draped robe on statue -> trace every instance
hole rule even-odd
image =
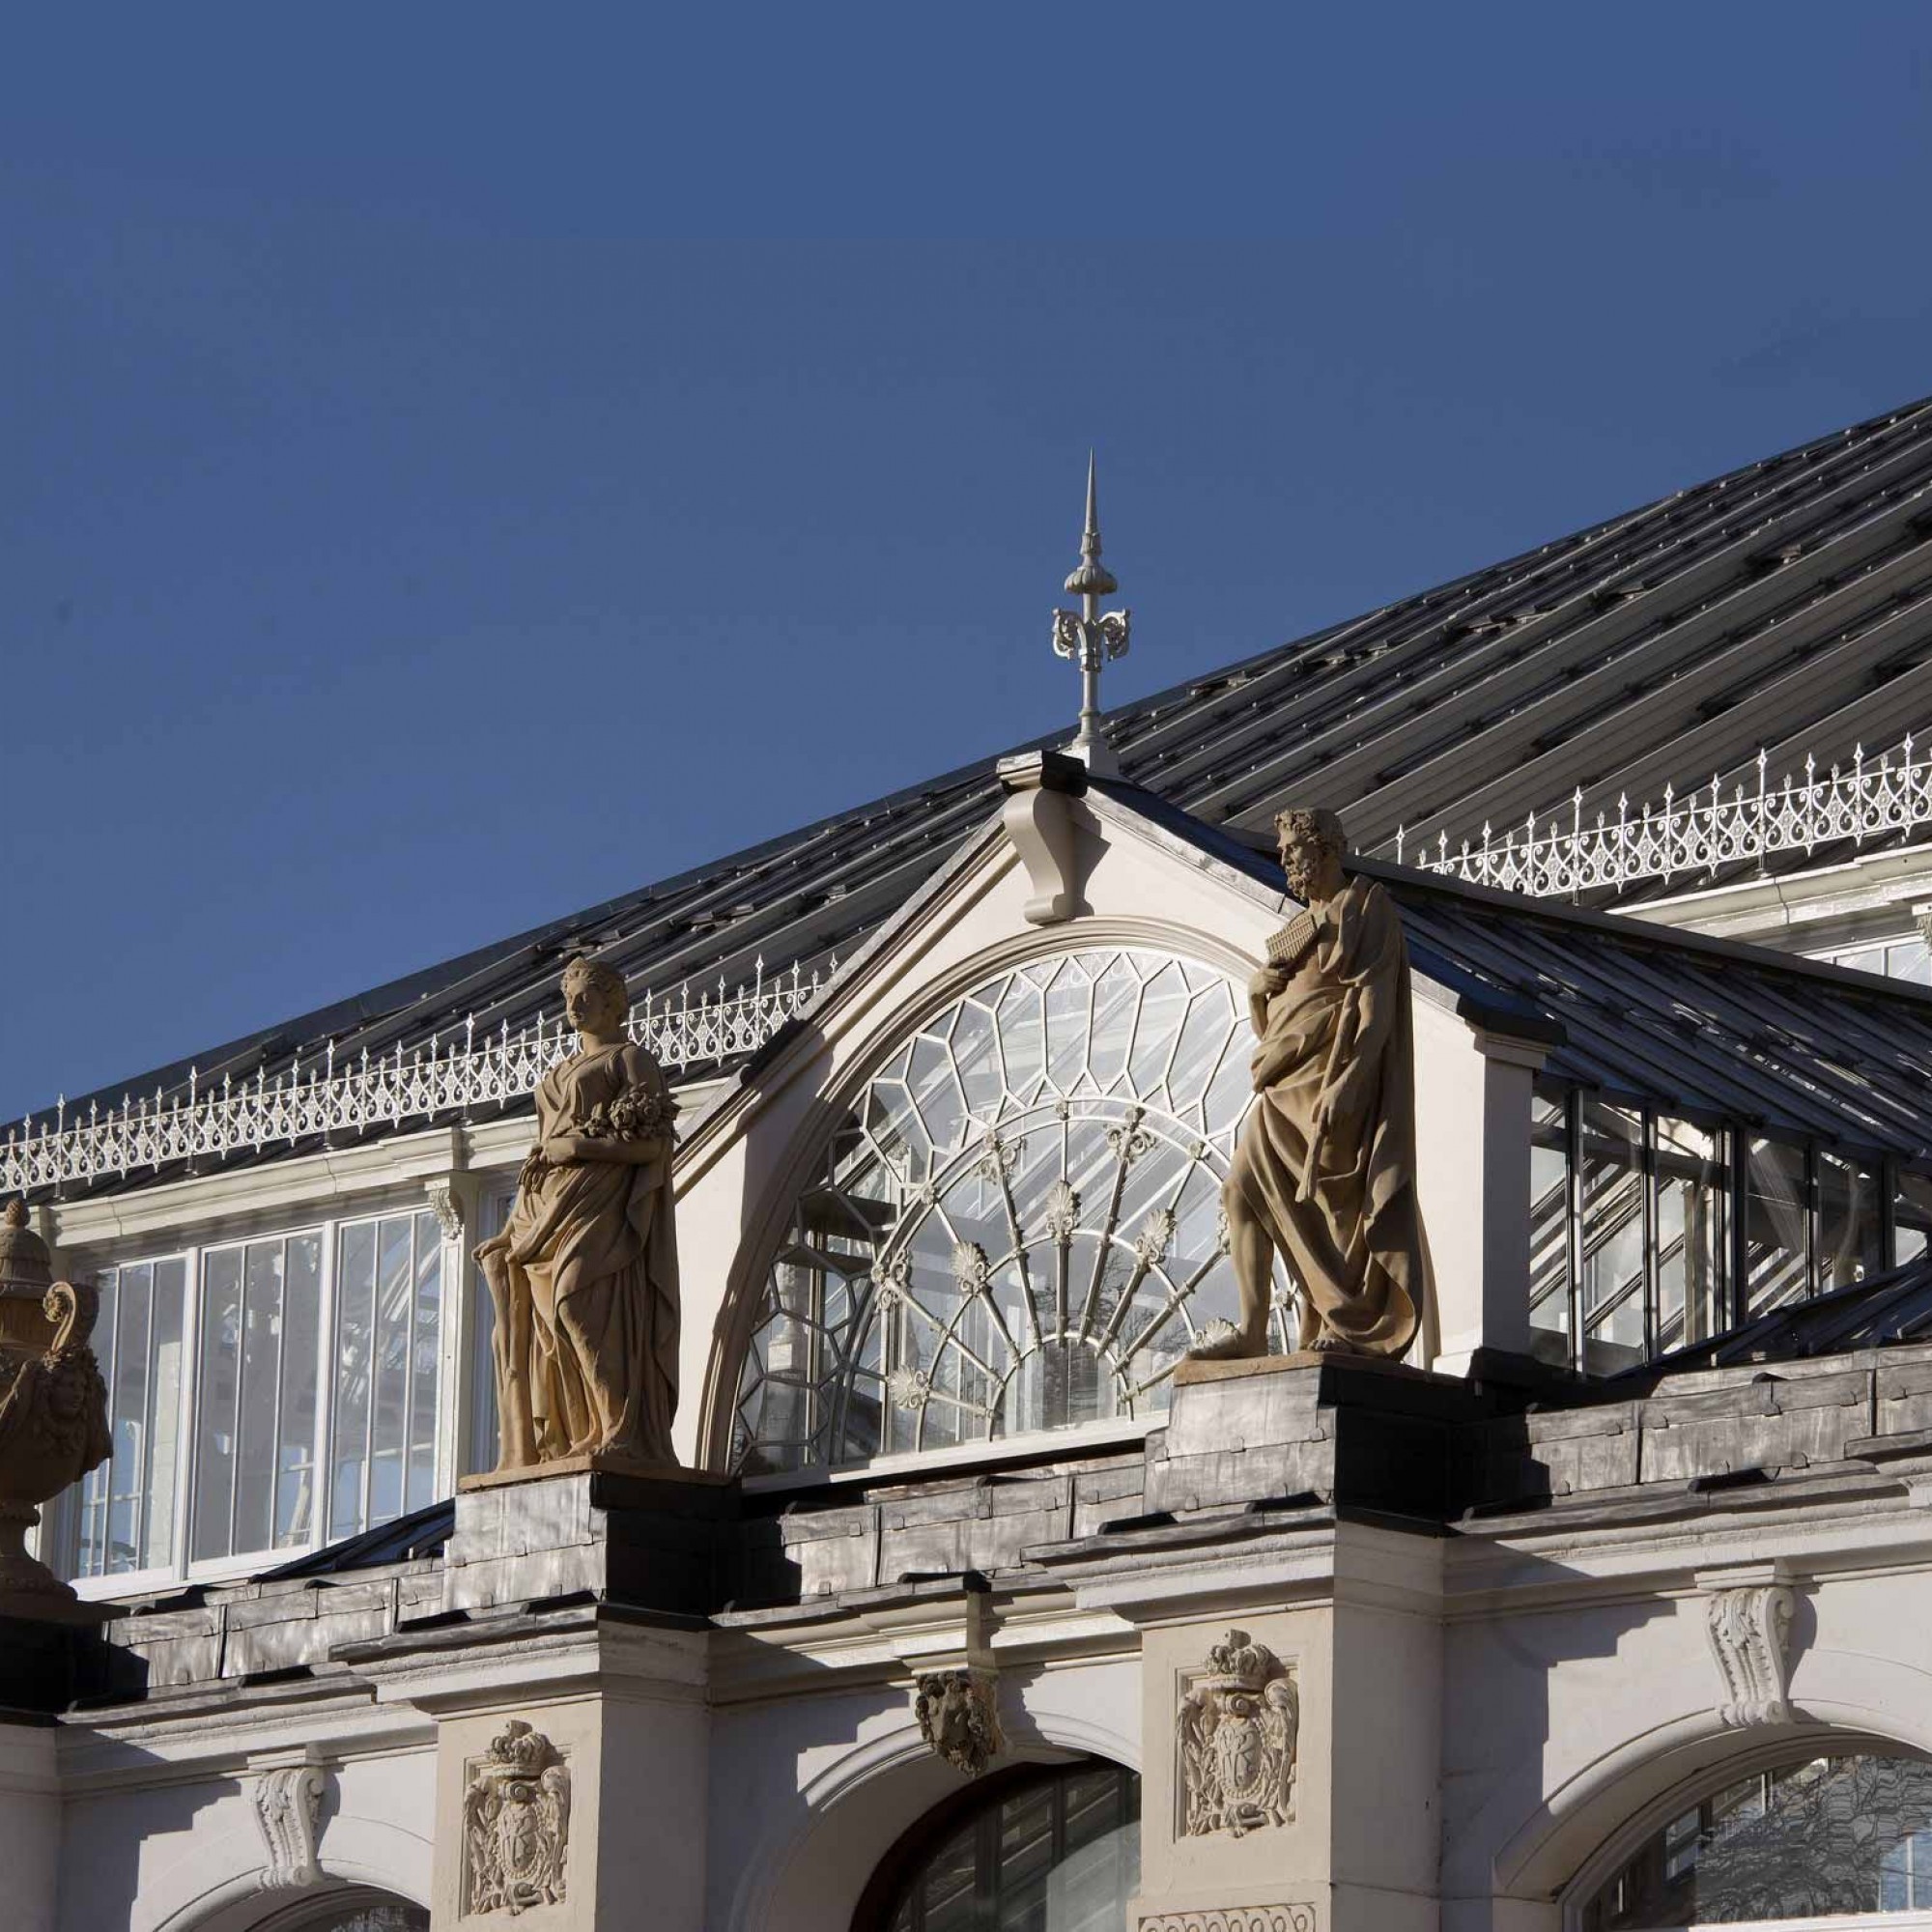
[[[502,1467],[517,1467],[583,1454],[628,1463],[673,1463],[671,1431],[677,1392],[679,1289],[671,1191],[669,1121],[673,1106],[657,1061],[634,1044],[582,1050],[549,1069],[536,1092],[539,1143],[552,1136],[623,1137],[639,1117],[662,1122],[664,1151],[642,1165],[593,1160],[553,1166],[535,1151],[526,1162],[505,1234],[508,1249],[488,1271],[497,1301],[496,1345]]]
[[[1416,1333],[1430,1296],[1429,1264],[1415,1191],[1413,1084],[1408,968],[1399,914],[1386,893],[1371,880],[1350,879],[1335,896],[1311,908],[1315,937],[1292,967],[1284,989],[1270,997],[1251,996],[1251,1017],[1260,1043],[1251,1062],[1257,1100],[1243,1126],[1229,1178],[1262,1218],[1302,1288],[1300,1347],[1307,1349],[1324,1331],[1362,1352],[1400,1356]],[[1318,1132],[1317,1108],[1325,1098],[1328,1119]]]

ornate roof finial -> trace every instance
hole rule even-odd
[[[1119,583],[1100,561],[1101,546],[1097,516],[1094,456],[1090,449],[1085,523],[1080,562],[1065,582],[1065,590],[1082,598],[1081,612],[1055,611],[1053,624],[1053,647],[1058,655],[1077,662],[1082,675],[1082,702],[1078,732],[1065,750],[1085,761],[1092,772],[1101,776],[1118,776],[1119,764],[1099,720],[1098,680],[1102,663],[1123,656],[1128,648],[1130,612],[1124,610],[1101,614],[1096,608],[1099,598],[1117,593]]]

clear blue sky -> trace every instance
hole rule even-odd
[[[1133,655],[1108,677],[1115,699],[1152,690],[1932,388],[1932,16],[1920,6],[671,8],[472,5],[14,8],[0,41],[0,624],[4,640],[7,939],[0,949],[0,1119],[138,1071],[1071,720],[1074,677],[1048,653],[1046,616],[1074,554],[1085,449],[1099,446],[1107,554],[1135,611]]]

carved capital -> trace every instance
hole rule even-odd
[[[966,1776],[978,1776],[1005,1747],[997,1713],[997,1681],[991,1670],[957,1668],[921,1674],[915,1683],[914,1709],[922,1736],[928,1747]]]
[[[1292,1669],[1241,1630],[1230,1630],[1222,1642],[1211,1647],[1204,1665],[1186,1675],[1176,1725],[1178,1833],[1184,1837],[1225,1831],[1237,1837],[1262,1827],[1292,1823],[1299,1721],[1298,1691]]]
[[[1795,1604],[1793,1589],[1783,1583],[1772,1582],[1719,1589],[1711,1595],[1707,1608],[1707,1633],[1723,1690],[1716,1710],[1721,1722],[1732,1729],[1789,1723],[1795,1719],[1786,1694],[1789,1672],[1788,1638]]]
[[[315,1885],[322,1877],[318,1854],[318,1835],[325,1774],[319,1764],[304,1762],[263,1770],[255,1778],[250,1797],[268,1859],[257,1882],[259,1890],[299,1889]]]
[[[515,1917],[528,1908],[564,1901],[571,1803],[571,1777],[563,1753],[526,1721],[512,1719],[493,1741],[486,1755],[468,1765],[463,1808],[463,1912],[479,1916],[501,1911]]]

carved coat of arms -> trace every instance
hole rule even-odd
[[[512,1719],[491,1744],[487,1756],[470,1766],[464,1803],[467,1913],[479,1915],[502,1910],[514,1916],[534,1906],[561,1901],[565,1896],[565,1869],[570,1813],[570,1775],[560,1752],[526,1721]]]
[[[1226,1830],[1237,1837],[1265,1824],[1281,1825],[1291,1821],[1299,1715],[1298,1696],[1292,1673],[1265,1646],[1253,1642],[1246,1632],[1232,1629],[1223,1642],[1210,1648],[1205,1670],[1190,1677],[1178,1713],[1178,1785],[1182,1799],[1182,1834],[1197,1835]]]
[[[938,1754],[967,1776],[977,1776],[1001,1749],[1004,1742],[998,1722],[995,1690],[990,1674],[964,1668],[923,1674],[918,1679],[913,1702],[923,1740]]]

